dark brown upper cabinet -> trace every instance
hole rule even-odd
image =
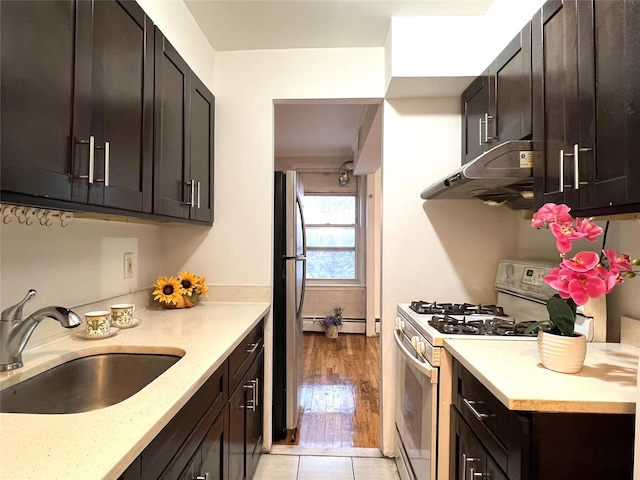
[[[493,62],[491,79],[494,83],[491,89],[494,99],[491,103],[494,108],[494,114],[492,146],[506,141],[531,139],[532,135],[532,77],[531,22],[525,25],[521,31],[507,46]]]
[[[493,110],[490,105],[491,96],[490,91],[491,87],[490,72],[487,70],[480,76],[475,79],[465,90],[462,95],[462,115],[463,119],[462,128],[462,163],[466,164],[488,150],[492,139],[489,135],[488,124],[490,129],[493,118]]]
[[[155,75],[155,146],[154,169],[154,213],[211,224],[213,220],[213,152],[215,99],[213,95],[193,73],[182,58],[160,31],[156,28],[155,47],[156,70]]]
[[[521,31],[503,50],[487,69],[469,85],[462,95],[462,111],[463,115],[462,136],[462,164],[467,163],[496,145],[511,140],[531,139],[532,133],[531,104],[532,100],[531,71],[531,25],[529,22]]]
[[[536,207],[546,202],[566,203],[579,215],[607,215],[640,211],[640,163],[637,153],[640,147],[640,38],[640,2],[629,0],[558,0],[547,2],[535,16],[533,27],[534,102],[534,138],[544,140],[543,156],[534,166]]]
[[[2,133],[1,144],[3,197],[38,206],[46,206],[49,199],[73,202],[69,209],[93,210],[85,204],[137,212],[151,212],[152,203],[153,67],[153,24],[135,1],[48,0],[44,1],[4,1],[0,2],[2,29]]]
[[[0,108],[1,116],[0,145],[1,179],[2,190],[32,195],[38,195],[63,200],[71,200],[72,181],[71,174],[72,131],[74,107],[75,24],[77,6],[75,1],[0,1],[1,59]]]

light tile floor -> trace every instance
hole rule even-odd
[[[292,449],[292,454],[262,454],[253,480],[399,480],[398,474],[394,460],[389,458],[366,456],[333,456],[325,452],[309,452],[309,455],[296,455]],[[353,454],[358,452],[349,452]]]

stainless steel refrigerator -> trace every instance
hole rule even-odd
[[[304,299],[306,268],[306,249],[305,230],[302,203],[304,189],[295,171],[275,172],[274,185],[274,210],[275,214],[274,237],[273,322],[273,439],[286,438],[288,432],[297,428],[301,407],[301,394],[303,379],[303,326],[302,311]]]

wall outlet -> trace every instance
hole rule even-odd
[[[134,276],[134,254],[132,253],[125,253],[124,256],[124,279],[132,279]]]

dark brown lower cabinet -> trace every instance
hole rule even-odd
[[[124,473],[119,480],[138,480],[179,479],[188,464],[194,460],[197,456],[214,426],[224,415],[226,408],[227,390],[228,364],[226,360],[164,428]],[[224,420],[221,425],[226,426]]]
[[[201,443],[199,448],[193,456],[187,467],[180,476],[180,480],[209,480],[226,479],[226,474],[228,443],[227,436],[229,431],[225,427],[228,423],[228,417],[229,409],[227,404],[209,429]]]
[[[489,390],[458,362],[454,362],[454,403],[451,418],[452,425],[450,467],[450,480],[488,479],[497,480],[600,480],[605,479],[628,480],[633,479],[634,439],[635,414],[614,414],[520,411],[510,410],[495,397]]]
[[[507,476],[501,470],[473,431],[457,412],[453,406],[452,409],[451,418],[455,425],[456,456],[455,457],[457,465],[454,478],[458,480],[485,478],[489,478],[492,480],[508,480]]]
[[[263,320],[254,327],[225,361],[117,480],[252,480],[261,451],[263,435],[263,395],[264,361]]]
[[[248,370],[236,390],[231,396],[229,402],[230,407],[229,456],[229,480],[251,480],[255,471],[261,450],[262,440],[262,408],[263,391],[262,384],[264,364],[264,354],[262,350]]]

